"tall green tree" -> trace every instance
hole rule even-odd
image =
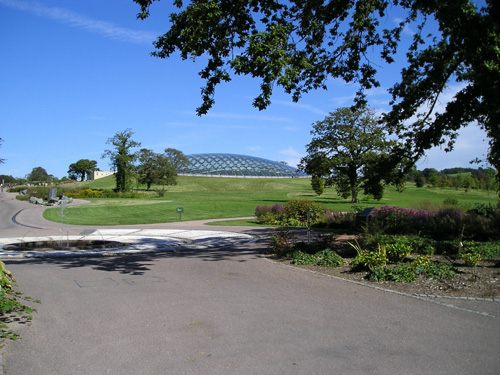
[[[176,178],[177,174],[175,169],[171,162],[166,155],[155,153],[151,150],[147,149],[141,149],[139,153],[138,160],[137,173],[139,182],[147,185],[147,190],[150,190],[152,184],[165,185],[172,185],[176,184]]]
[[[260,92],[252,104],[261,110],[270,105],[273,88],[280,85],[296,102],[308,91],[327,87],[332,78],[356,84],[358,88],[355,101],[358,105],[366,105],[366,90],[380,86],[378,70],[397,61],[402,67],[399,78],[395,75],[394,84],[390,90],[392,109],[384,115],[386,129],[400,137],[405,142],[393,151],[408,160],[408,168],[431,147],[447,143],[447,150],[451,150],[458,130],[474,121],[485,130],[489,138],[489,162],[500,171],[500,112],[497,107],[500,94],[500,5],[499,0],[486,0],[481,8],[470,0],[319,0],[315,1],[293,0],[286,1],[270,0],[193,0],[189,1],[175,0],[173,4],[180,9],[170,15],[169,29],[156,40],[153,56],[167,58],[178,51],[183,59],[196,59],[202,57],[207,65],[198,73],[206,82],[201,92],[202,103],[197,110],[198,115],[205,114],[213,105],[216,86],[222,82],[229,82],[233,75],[248,75],[261,80]],[[457,82],[461,88],[441,112],[436,114],[436,107],[446,87]],[[153,3],[160,0],[134,0],[141,8],[137,18],[146,19]],[[409,43],[401,38],[405,29],[415,30]],[[387,20],[400,19],[393,27]]]
[[[88,180],[92,172],[98,170],[97,165],[97,161],[93,160],[85,159],[80,159],[75,163],[69,164],[68,174],[71,179],[77,180],[79,177],[81,181],[84,181],[86,176]]]
[[[189,164],[189,159],[185,156],[183,152],[179,150],[171,148],[166,148],[164,154],[165,157],[177,173],[180,169],[181,169]]]
[[[106,143],[114,146],[114,149],[105,150],[101,158],[110,158],[112,168],[116,171],[114,175],[116,180],[116,191],[121,192],[127,191],[131,185],[131,181],[134,171],[134,163],[138,156],[137,152],[131,151],[135,148],[140,147],[140,143],[131,139],[134,133],[131,129],[128,128],[121,132],[117,132],[114,136],[108,139]]]
[[[351,202],[358,202],[359,190],[364,189],[365,193],[372,194],[378,199],[382,198],[384,184],[396,182],[397,171],[388,170],[382,166],[387,164],[390,148],[395,145],[395,141],[387,140],[385,132],[372,111],[366,108],[358,109],[354,111],[350,108],[339,108],[324,119],[315,123],[311,132],[313,138],[307,147],[308,155],[301,160],[300,169],[313,176],[313,180],[319,177],[326,179],[326,185],[335,186],[339,195],[345,198],[351,197]]]
[[[439,180],[439,175],[437,171],[438,170],[431,168],[428,175],[428,183],[433,187],[437,187]]]
[[[49,175],[45,169],[41,167],[36,167],[32,169],[32,170],[26,177],[27,181],[30,182],[48,182],[52,181],[54,177],[51,175]]]
[[[420,188],[424,186],[425,184],[425,179],[422,173],[422,172],[417,170],[417,171],[414,172],[414,179],[416,186],[416,187]]]

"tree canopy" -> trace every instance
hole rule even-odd
[[[177,174],[177,171],[189,164],[189,160],[182,151],[176,149],[170,148],[168,148],[163,151],[165,151],[164,155],[167,160],[171,165]]]
[[[69,164],[68,174],[71,179],[75,179],[81,178],[79,179],[84,182],[86,175],[88,180],[92,172],[97,170],[97,161],[93,160],[84,159],[80,159],[75,163]]]
[[[127,129],[117,133],[112,137],[108,139],[106,143],[114,146],[115,149],[105,150],[101,158],[109,157],[112,168],[117,172],[114,174],[116,181],[116,190],[120,192],[126,191],[130,186],[130,182],[134,169],[134,162],[138,156],[137,152],[132,152],[132,149],[140,147],[140,143],[131,139],[134,133],[131,129]]]
[[[48,174],[46,170],[42,167],[36,167],[32,169],[32,170],[26,177],[26,179],[30,182],[48,182],[52,180],[53,180],[53,176]]]
[[[177,174],[174,166],[166,154],[160,154],[148,149],[141,149],[139,153],[138,159],[137,174],[139,182],[147,185],[147,190],[150,190],[152,184],[165,185],[174,185],[177,183],[176,178]],[[171,150],[178,151],[173,149],[168,149]],[[178,152],[183,155],[179,150]]]
[[[446,149],[451,150],[459,129],[475,121],[485,130],[489,138],[489,162],[500,171],[500,3],[496,0],[485,0],[484,7],[478,8],[471,0],[343,0],[329,1],[291,0],[287,1],[271,0],[173,0],[179,11],[170,15],[170,28],[156,40],[153,55],[165,59],[177,51],[184,60],[206,57],[206,66],[198,73],[206,82],[201,92],[202,102],[196,113],[205,114],[213,105],[216,86],[222,82],[230,82],[232,75],[248,75],[261,80],[260,93],[252,103],[260,110],[270,105],[273,88],[280,85],[297,102],[304,93],[320,88],[326,89],[330,79],[340,79],[358,86],[355,104],[362,106],[367,104],[366,90],[380,86],[378,72],[381,66],[399,61],[403,66],[400,77],[389,90],[392,97],[391,110],[383,116],[386,130],[399,136],[404,143],[394,151],[408,160],[408,168],[431,147],[446,144]],[[440,114],[436,110],[444,90],[450,83],[458,83],[461,87]],[[152,4],[157,0],[134,0],[141,8],[138,18],[147,18]],[[401,36],[407,26],[415,30],[410,44],[403,43]],[[387,18],[401,20],[393,27],[387,26]],[[431,23],[437,27],[427,27]]]
[[[301,169],[313,176],[312,180],[313,184],[317,184],[317,178],[325,178],[327,186],[335,186],[339,195],[345,198],[351,196],[351,202],[358,202],[358,192],[363,188],[366,194],[371,194],[378,199],[382,198],[384,183],[401,182],[393,177],[398,175],[398,173],[385,168],[380,169],[382,165],[389,165],[386,163],[390,148],[395,145],[395,141],[387,140],[383,128],[379,123],[371,110],[364,108],[354,111],[350,108],[345,107],[337,110],[314,124],[311,132],[313,139],[307,148],[308,155],[301,160]]]

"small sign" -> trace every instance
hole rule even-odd
[[[374,207],[367,207],[369,208],[365,208],[359,215],[361,217],[369,217],[374,209],[376,208]]]
[[[184,212],[183,207],[177,207],[177,209],[176,210],[179,215],[179,220],[182,220],[182,213]]]

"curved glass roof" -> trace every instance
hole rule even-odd
[[[214,153],[207,153],[205,154],[198,154],[186,155],[190,162],[187,166],[178,171],[178,174],[185,175],[213,176],[222,177],[284,177],[288,178],[293,177],[306,177],[306,174],[293,167],[277,162],[261,158],[251,156],[234,154]]]

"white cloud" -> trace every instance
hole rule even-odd
[[[329,113],[320,108],[311,105],[299,103],[285,101],[283,100],[278,100],[273,103],[275,103],[280,104],[286,106],[306,111],[323,116],[327,116]]]
[[[147,31],[139,31],[117,26],[112,23],[93,19],[64,8],[53,7],[49,7],[39,2],[34,1],[12,0],[0,0],[0,4],[4,5],[11,8],[29,12],[37,16],[52,19],[80,29],[86,30],[103,36],[107,38],[128,42],[142,44],[151,44],[156,38],[158,34]]]
[[[488,150],[488,144],[485,130],[480,129],[475,123],[461,129],[455,143],[453,151],[447,153],[443,149],[436,147],[426,152],[426,156],[417,163],[417,169],[432,168],[440,170],[445,168],[462,167],[470,167],[474,168],[478,167],[468,163],[473,159],[478,158],[483,160],[486,158]]]
[[[288,165],[295,167],[300,163],[300,160],[304,155],[292,147],[290,145],[289,147],[280,151],[279,150],[279,154],[284,155],[285,157],[283,161],[287,162]]]
[[[413,36],[416,32],[407,24],[406,24],[403,29],[402,33],[409,36]],[[402,21],[405,21],[401,18],[394,18],[393,22],[399,25]]]

